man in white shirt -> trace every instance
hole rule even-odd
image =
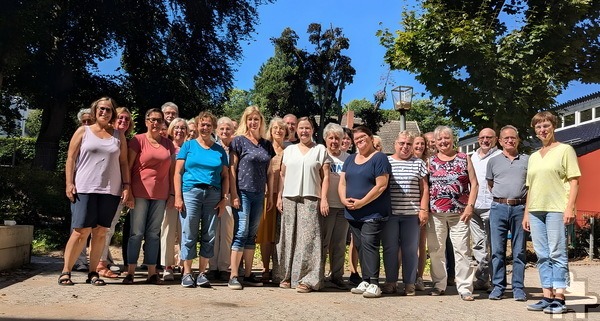
[[[480,146],[471,157],[476,174],[479,185],[480,184],[475,205],[475,210],[472,218],[470,224],[473,248],[473,254],[474,258],[477,263],[477,268],[473,285],[475,290],[490,290],[490,285],[489,248],[490,244],[489,237],[489,216],[492,199],[492,195],[487,186],[486,173],[488,161],[493,157],[501,153],[496,146],[497,142],[497,137],[495,131],[490,128],[485,128],[479,132],[478,138],[478,142]]]

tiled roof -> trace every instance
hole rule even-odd
[[[395,151],[394,147],[394,143],[400,131],[400,121],[396,120],[387,122],[383,125],[377,133],[382,139],[383,152],[387,154],[393,154]],[[406,130],[413,132],[417,135],[421,134],[417,121],[406,121]]]

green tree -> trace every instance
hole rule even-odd
[[[449,115],[457,124],[466,125],[472,128],[492,127],[496,129],[508,123],[515,125],[525,133],[532,115],[541,109],[547,109],[555,104],[554,98],[563,91],[570,81],[600,82],[599,40],[600,30],[600,1],[532,0],[485,1],[479,0],[454,1],[427,0],[422,2],[422,10],[404,12],[402,16],[402,30],[396,31],[395,35],[388,31],[380,31],[381,43],[388,49],[385,58],[392,68],[411,72],[442,105],[447,106]]]
[[[298,38],[297,34],[291,28],[285,28],[279,38],[273,38],[272,41],[275,47],[275,53],[273,57],[269,58],[267,62],[261,66],[259,72],[254,78],[254,91],[252,99],[257,105],[264,109],[266,114],[281,117],[288,113],[292,113],[299,117],[304,116],[314,115],[318,113],[313,96],[308,87],[308,74],[305,63],[306,59],[306,52],[296,47]]]
[[[145,1],[141,0],[110,1],[36,0],[27,1],[7,0],[0,13],[0,92],[3,98],[2,115],[6,114],[6,97],[17,96],[25,100],[31,108],[43,108],[41,129],[36,145],[36,164],[51,171],[56,168],[59,141],[67,139],[75,128],[65,120],[79,109],[101,96],[110,95],[123,105],[138,106],[141,110],[159,106],[166,101],[178,102],[181,115],[192,115],[203,109],[217,109],[232,84],[233,64],[242,58],[239,42],[250,38],[258,19],[257,6],[273,0],[194,1],[174,0]],[[109,76],[98,73],[97,62],[121,54],[121,76]]]
[[[422,133],[433,131],[438,126],[443,125],[451,127],[457,130],[461,128],[461,126],[456,124],[447,114],[447,110],[442,104],[435,104],[432,100],[426,99],[413,100],[411,108],[406,115],[406,120],[412,121],[416,121]],[[386,110],[382,110],[385,118],[389,120],[400,120],[400,113],[397,111],[388,109]]]
[[[27,136],[32,137],[37,137],[41,128],[42,110],[36,109],[34,110],[30,110],[29,114],[26,119],[25,122],[25,132]]]
[[[233,120],[239,121],[246,107],[251,106],[251,95],[248,91],[240,89],[231,89],[227,94],[227,99],[223,105],[223,116],[228,117]]]
[[[349,48],[349,40],[344,36],[341,28],[330,28],[323,30],[321,24],[311,23],[307,30],[309,43],[315,47],[311,50],[305,50],[297,47],[298,36],[292,29],[286,28],[282,33],[281,37],[273,39],[275,47],[275,54],[261,69],[255,80],[255,102],[275,114],[282,115],[289,113],[293,113],[299,116],[309,116],[320,115],[319,128],[323,128],[327,116],[337,115],[341,117],[342,110],[341,103],[345,86],[352,83],[356,70],[351,66],[351,59],[342,53]]]

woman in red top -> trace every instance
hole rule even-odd
[[[165,206],[173,208],[173,169],[175,150],[173,143],[167,138],[162,137],[160,133],[164,122],[164,117],[162,111],[156,107],[147,111],[145,115],[145,121],[147,132],[133,137],[129,143],[129,157],[131,172],[131,190],[136,204],[132,204],[130,237],[128,243],[128,252],[127,256],[128,274],[122,283],[129,284],[133,283],[134,276],[142,241],[144,239],[144,262],[148,267],[148,276],[147,283],[156,284],[160,283],[156,270],[160,239],[160,229],[164,214]]]

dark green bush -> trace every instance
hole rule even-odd
[[[35,144],[36,140],[35,138],[21,137],[16,137],[6,138],[2,137],[0,140],[0,165],[13,165],[13,161],[15,166],[23,165],[27,165],[31,164],[35,155]]]
[[[8,219],[15,220],[19,224],[34,225],[34,230],[51,229],[57,231],[56,235],[64,235],[64,242],[53,240],[53,243],[65,243],[68,237],[70,222],[70,208],[68,200],[65,195],[65,185],[64,172],[50,172],[24,166],[6,167],[0,168],[0,196],[0,220]]]

